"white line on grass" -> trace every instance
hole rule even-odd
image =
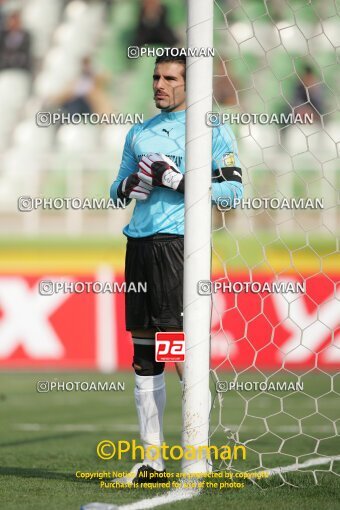
[[[17,430],[30,432],[51,431],[57,432],[70,431],[109,432],[123,431],[130,432],[138,432],[140,427],[136,424],[112,424],[108,425],[86,424],[53,424],[31,423],[16,423],[13,427]],[[274,428],[274,432],[311,433],[316,432],[323,433],[334,432],[334,427],[330,426],[331,425],[301,427],[293,425],[294,426],[279,426]],[[258,432],[258,428],[245,426],[239,427],[239,425],[229,425],[228,428],[231,432]],[[170,433],[178,431],[178,427],[167,427],[166,431]]]
[[[282,467],[273,468],[265,471],[267,473],[271,476],[272,475],[289,472],[295,471],[300,469],[318,465],[323,465],[328,464],[333,461],[340,461],[340,456],[330,456],[328,457],[318,457],[310,459],[304,462],[299,464],[297,463]]]
[[[129,504],[118,506],[112,504],[98,503],[90,503],[85,505],[81,507],[81,510],[141,510],[155,508],[155,507],[180,501],[193,498],[200,494],[201,490],[197,489],[185,489],[176,489],[172,490],[167,494],[161,496],[157,496],[152,498],[145,499]]]
[[[16,430],[31,432],[51,431],[56,432],[67,432],[71,431],[80,432],[84,431],[93,432],[120,432],[123,430],[127,432],[138,432],[139,428],[137,424],[115,424],[103,426],[99,426],[94,424],[52,424],[30,423],[18,423],[13,425]]]
[[[81,510],[141,510],[154,508],[163,505],[168,504],[198,496],[201,492],[201,490],[196,489],[176,489],[169,492],[168,494],[151,498],[141,500],[130,504],[119,506],[113,504],[97,503],[90,503],[81,507]],[[297,463],[282,467],[278,467],[264,471],[270,476],[282,473],[296,471],[300,469],[318,465],[323,465],[328,464],[334,461],[340,461],[340,454],[339,456],[319,457],[313,458],[301,463]]]

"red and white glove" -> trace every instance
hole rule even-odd
[[[164,187],[170,189],[183,193],[184,193],[184,176],[172,160],[163,154],[159,153],[144,155],[139,163],[139,171],[137,175],[139,176],[140,180],[152,186]]]
[[[125,178],[119,185],[117,190],[117,194],[119,198],[133,199],[140,200],[146,200],[150,194],[152,186],[142,181],[137,173],[134,173]]]

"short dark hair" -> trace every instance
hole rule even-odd
[[[162,55],[157,57],[155,61],[155,65],[162,63],[179,63],[183,65],[184,67],[184,71],[183,75],[185,80],[186,74],[186,56],[180,55],[170,55],[164,54]]]

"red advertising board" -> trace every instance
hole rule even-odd
[[[44,274],[29,276],[7,275],[0,275],[0,367],[4,369],[62,369],[66,370],[99,369],[113,370],[131,368],[132,346],[130,334],[125,331],[124,324],[125,310],[123,293],[63,292],[41,295],[39,291],[39,281],[95,282],[99,275],[93,274],[80,276]],[[224,369],[244,369],[252,366],[265,370],[277,370],[284,366],[288,369],[310,369],[317,366],[323,369],[333,370],[340,367],[340,337],[339,333],[340,311],[339,292],[336,287],[339,275],[319,273],[315,275],[286,275],[281,277],[281,282],[303,282],[306,292],[253,292],[249,290],[233,291],[222,289],[213,294],[212,335],[211,350],[212,366]],[[249,275],[245,273],[231,275],[229,282],[249,282]],[[261,284],[272,281],[267,274],[258,274],[252,278]],[[119,285],[123,282],[123,275],[114,278]],[[214,280],[218,280],[219,275],[214,275]]]

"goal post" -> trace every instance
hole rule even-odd
[[[186,338],[186,357],[184,371],[183,398],[183,447],[192,447],[207,446],[209,434],[209,388],[211,300],[209,295],[199,295],[198,290],[199,281],[210,281],[211,275],[211,171],[212,149],[212,129],[205,124],[206,113],[212,110],[212,76],[213,64],[211,56],[193,57],[188,56],[186,72],[186,153],[185,230],[184,253],[184,330]],[[188,0],[187,33],[187,48],[213,48],[213,0]],[[207,460],[196,455],[196,460],[183,460],[182,466],[183,472],[204,472],[208,470]]]

